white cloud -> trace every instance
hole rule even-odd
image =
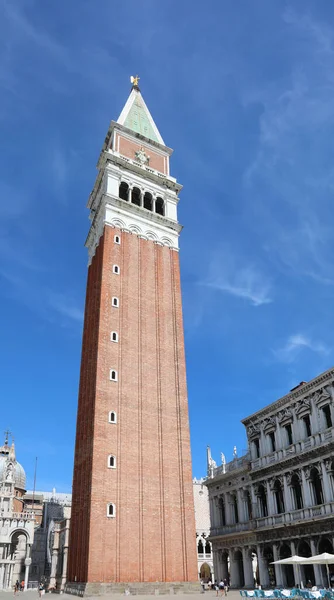
[[[77,306],[74,302],[72,298],[62,294],[53,293],[49,292],[49,303],[51,307],[61,315],[71,320],[82,322],[83,320],[83,313],[82,309]]]
[[[237,259],[232,251],[223,251],[219,253],[215,253],[215,257],[211,265],[208,279],[199,283],[215,290],[229,294],[248,301],[254,306],[258,306],[272,302],[271,293],[271,284],[255,265],[250,264],[246,265],[242,264],[242,258]]]
[[[307,349],[318,354],[323,355],[328,355],[331,349],[322,342],[318,340],[314,340],[307,336],[301,333],[296,333],[298,334],[291,335],[284,346],[276,350],[273,350],[273,353],[277,359],[283,362],[287,363],[291,363],[295,361],[298,357],[302,350]]]

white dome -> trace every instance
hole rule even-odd
[[[26,475],[24,469],[20,463],[16,462],[14,470],[14,478],[15,488],[25,490],[26,482]],[[0,455],[0,481],[4,480],[3,479],[6,467],[6,463],[9,456]]]

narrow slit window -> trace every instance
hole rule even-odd
[[[112,306],[115,307],[119,307],[119,299],[117,297],[113,297],[112,300]]]
[[[120,236],[116,235],[114,237],[114,243],[119,244],[119,246],[121,242],[120,241]]]
[[[110,411],[109,414],[109,423],[113,423],[113,424],[117,423],[117,415],[115,411]]]
[[[108,458],[108,468],[116,468],[116,457],[113,455],[109,455]]]
[[[118,333],[114,331],[112,332],[111,333],[111,341],[117,343],[118,343]]]
[[[118,380],[117,371],[113,369],[111,369],[110,372],[110,379],[111,381],[115,381],[116,382]]]
[[[119,274],[120,272],[120,267],[117,265],[113,265],[113,273],[115,274]]]
[[[116,515],[116,508],[114,504],[113,503],[109,503],[108,505],[107,503],[107,517],[113,517],[113,519]]]

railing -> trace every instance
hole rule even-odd
[[[258,458],[251,461],[251,466],[252,470],[262,468],[275,462],[278,462],[289,457],[311,449],[311,448],[323,445],[334,439],[334,428],[332,428],[323,432],[315,433],[308,438],[297,442],[285,448],[279,449],[274,452]]]
[[[264,517],[260,517],[247,522],[227,525],[219,527],[212,527],[210,531],[210,536],[212,537],[233,534],[244,531],[264,528],[268,528],[281,525],[286,525],[297,521],[321,518],[328,515],[334,515],[334,502],[333,502],[311,507],[307,507],[300,509],[280,514],[272,515]]]
[[[35,518],[35,513],[33,512],[5,512],[4,510],[0,510],[0,517],[1,519],[10,520],[14,520],[12,519],[19,520],[34,520]]]
[[[226,465],[221,465],[214,469],[213,475],[215,476],[218,475],[227,473],[247,466],[250,462],[250,455],[247,453],[239,458],[235,458],[231,461],[230,462],[225,464]]]

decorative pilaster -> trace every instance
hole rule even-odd
[[[321,461],[320,466],[321,464],[322,479],[323,485],[324,503],[328,503],[332,501],[332,498],[331,487],[327,470],[324,461]]]
[[[306,478],[305,472],[304,469],[301,469],[301,474],[303,491],[303,495],[305,507],[309,507],[312,506],[312,502],[311,498],[309,482]]]

